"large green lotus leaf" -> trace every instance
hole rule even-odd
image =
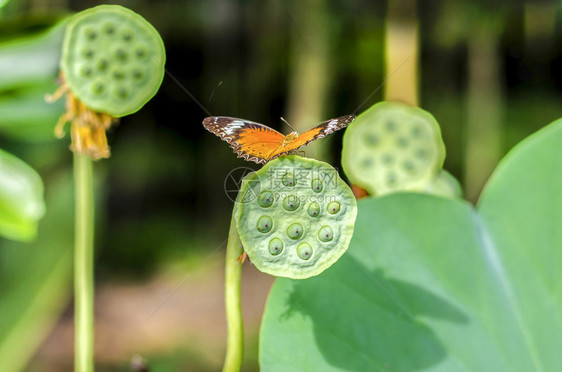
[[[560,298],[562,278],[562,164],[562,119],[522,142],[503,160],[486,187],[476,210],[466,202],[418,194],[398,194],[360,201],[354,235],[347,255],[322,275],[305,281],[278,279],[271,292],[263,322],[260,344],[260,362],[263,371],[328,371],[332,370],[375,371],[379,370],[400,371],[426,370],[443,371],[555,371],[562,366],[562,308]]]

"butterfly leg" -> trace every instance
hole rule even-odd
[[[297,150],[296,153],[296,155],[303,156],[301,157],[306,157],[306,151],[304,150]]]
[[[239,265],[243,265],[247,257],[247,254],[245,250],[237,259],[237,261],[241,264]]]

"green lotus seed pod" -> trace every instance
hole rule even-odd
[[[419,108],[395,102],[382,102],[375,105],[357,117],[344,134],[342,156],[342,164],[344,171],[352,183],[364,188],[372,195],[380,195],[391,192],[403,190],[424,190],[433,180],[441,169],[445,156],[445,149],[438,123],[432,115]]]
[[[334,168],[323,162],[292,155],[278,158],[268,163],[260,170],[247,176],[243,181],[237,200],[234,215],[240,239],[251,261],[258,269],[271,275],[302,279],[319,274],[336,262],[347,249],[352,236],[357,210],[356,201],[350,189],[340,177]],[[264,198],[259,198],[267,193],[280,195],[280,202],[274,202],[264,208]],[[316,190],[316,185],[321,185],[320,190]],[[331,211],[330,206],[337,211]]]
[[[74,95],[91,110],[108,114],[115,117],[120,117],[137,111],[157,92],[164,75],[165,52],[163,43],[157,31],[143,17],[128,9],[115,5],[101,5],[76,14],[70,21],[67,27],[64,40],[60,67],[66,83]]]

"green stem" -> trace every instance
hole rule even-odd
[[[243,254],[243,249],[237,232],[235,220],[233,216],[231,223],[227,247],[225,269],[225,300],[227,324],[227,348],[225,360],[223,368],[223,372],[229,372],[240,371],[243,354],[243,325],[241,309],[241,298],[240,294],[242,265],[237,259]]]
[[[75,372],[93,372],[93,345],[94,337],[93,330],[94,318],[93,314],[94,302],[93,296],[94,290],[93,277],[94,203],[92,162],[90,158],[84,155],[74,154],[75,196],[75,316]]]

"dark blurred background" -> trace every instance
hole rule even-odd
[[[317,0],[287,1],[227,0],[145,1],[105,2],[123,5],[144,16],[160,33],[166,46],[168,72],[157,95],[140,111],[124,118],[108,132],[112,156],[95,164],[97,182],[96,271],[96,355],[99,371],[125,371],[134,352],[147,357],[155,371],[217,370],[222,363],[225,335],[221,264],[233,204],[224,191],[225,176],[236,167],[258,167],[236,158],[229,146],[202,128],[201,119],[212,114],[239,117],[263,123],[287,133],[280,119],[281,115],[301,131],[331,117],[360,112],[384,98],[383,84],[400,76],[403,67],[389,71],[384,56],[398,46],[385,43],[385,31],[393,21],[414,31],[419,54],[404,63],[404,70],[414,68],[420,106],[432,113],[440,124],[447,149],[445,168],[461,181],[468,199],[474,202],[486,178],[502,156],[525,137],[562,115],[562,3],[553,0],[455,1],[401,1]],[[72,222],[71,185],[72,156],[68,150],[69,138],[57,139],[51,134],[64,104],[46,104],[42,96],[55,90],[64,19],[73,13],[103,2],[52,0],[0,0],[0,147],[21,158],[38,171],[45,183],[49,224],[55,229]],[[24,369],[35,371],[72,370],[72,309],[70,265],[52,290],[58,296],[39,326],[27,324],[28,337],[36,339],[22,354]],[[247,265],[243,290],[248,342],[245,370],[257,370],[257,332],[271,278]],[[0,270],[12,261],[24,265],[28,258],[58,242],[42,235],[41,224],[39,238],[31,245],[0,240]],[[339,168],[342,133],[336,133],[310,151]],[[9,284],[27,280],[5,272],[0,278]],[[50,272],[47,264],[39,265],[47,278]],[[396,11],[391,19],[387,12],[391,5]],[[71,237],[71,229],[67,228],[60,233]],[[173,294],[151,318],[151,313]],[[39,287],[28,288],[28,293],[35,294]]]

